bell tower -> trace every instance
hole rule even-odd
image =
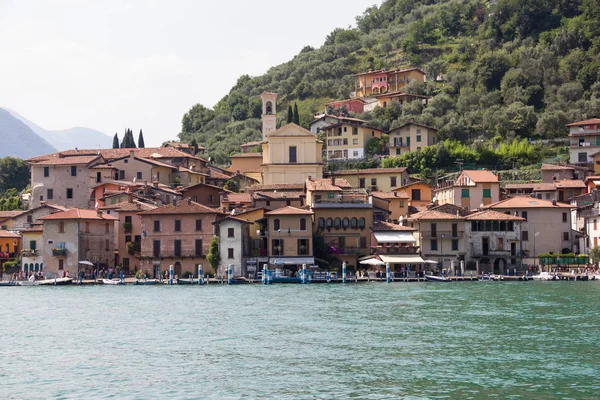
[[[261,94],[262,104],[262,137],[263,141],[267,140],[266,135],[276,130],[276,122],[277,118],[276,109],[276,105],[277,93],[268,92],[264,92]]]

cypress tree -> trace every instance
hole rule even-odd
[[[122,139],[120,147],[123,148],[127,148],[128,136],[128,130],[126,129]]]
[[[138,148],[145,148],[145,145],[142,130],[141,128],[139,133],[138,140]]]
[[[293,121],[295,124],[300,125],[299,119],[299,115],[298,110],[297,103],[294,103]]]
[[[116,132],[113,138],[113,142],[112,147],[114,149],[118,149],[120,147],[118,135]]]
[[[129,148],[136,148],[136,144],[133,136],[133,132],[130,128],[129,131],[129,140],[130,144]]]
[[[288,106],[287,119],[287,123],[289,123],[293,122],[293,113],[291,104],[289,105]]]

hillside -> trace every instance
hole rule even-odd
[[[48,142],[59,151],[75,148],[109,148],[112,144],[112,137],[93,129],[84,127],[77,127],[61,130],[47,130],[32,122],[16,112],[12,110],[8,110],[13,116],[20,120],[37,134]]]
[[[16,118],[9,112],[0,108],[0,143],[3,143],[0,147],[0,158],[8,156],[25,159],[44,154],[55,152],[56,149],[22,122]]]
[[[356,28],[333,30],[318,49],[306,47],[290,61],[272,68],[260,77],[241,76],[230,92],[212,109],[196,104],[183,117],[180,138],[185,141],[196,139],[217,163],[226,163],[228,155],[239,150],[239,143],[260,138],[260,93],[266,90],[279,93],[279,120],[284,122],[288,104],[298,101],[302,126],[310,123],[314,112],[321,111],[329,100],[348,98],[354,87],[352,74],[372,69],[416,66],[423,69],[430,76],[425,84],[408,84],[405,92],[433,96],[427,108],[416,102],[376,110],[361,117],[386,130],[410,120],[438,127],[443,139],[458,140],[474,149],[483,142],[496,146],[519,138],[548,139],[566,137],[566,122],[600,115],[600,24],[600,0],[501,0],[494,2],[479,0],[386,0],[379,6],[370,7],[356,19]],[[517,166],[539,161],[540,156],[517,161]],[[435,82],[431,77],[442,77]]]

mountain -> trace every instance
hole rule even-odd
[[[307,126],[315,112],[322,112],[329,100],[349,98],[355,87],[354,74],[371,70],[417,67],[428,73],[427,83],[412,82],[405,87],[404,92],[431,97],[426,107],[419,102],[389,105],[358,116],[373,126],[386,130],[398,127],[409,121],[438,127],[441,139],[461,142],[475,153],[482,154],[481,149],[523,139],[566,139],[568,132],[564,124],[600,115],[600,9],[600,0],[386,0],[357,16],[355,28],[334,28],[319,48],[307,46],[289,61],[271,68],[261,76],[241,76],[230,91],[211,109],[196,103],[183,117],[180,139],[188,142],[194,139],[206,148],[205,156],[226,164],[230,153],[239,151],[239,144],[260,137],[260,93],[267,91],[278,93],[278,124],[285,123],[288,105],[298,103],[301,125]],[[453,156],[448,157],[448,144],[439,143],[438,160],[431,159],[437,169],[454,163]],[[537,158],[565,155],[565,148],[548,147],[534,151]],[[527,165],[536,159],[527,158],[514,161],[515,166]]]
[[[54,147],[36,133],[24,123],[15,117],[9,112],[0,108],[0,144],[0,157],[8,156],[25,159],[58,151]]]
[[[20,120],[32,130],[47,141],[59,151],[76,148],[83,148],[87,149],[100,148],[110,148],[112,145],[112,137],[93,129],[84,127],[77,127],[61,130],[47,130],[32,122],[13,110],[7,109],[13,116]]]

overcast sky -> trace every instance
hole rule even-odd
[[[84,126],[112,135],[118,131],[120,138],[126,126],[136,132],[143,129],[147,147],[176,137],[183,114],[196,102],[211,107],[228,92],[241,74],[261,75],[270,67],[289,60],[306,45],[321,46],[327,34],[335,28],[354,25],[355,17],[379,0],[304,0],[300,1],[232,0],[227,1],[183,0],[162,1],[140,0],[121,1],[111,0],[84,1],[80,0],[0,0],[0,107],[11,108],[38,125],[50,130]]]

